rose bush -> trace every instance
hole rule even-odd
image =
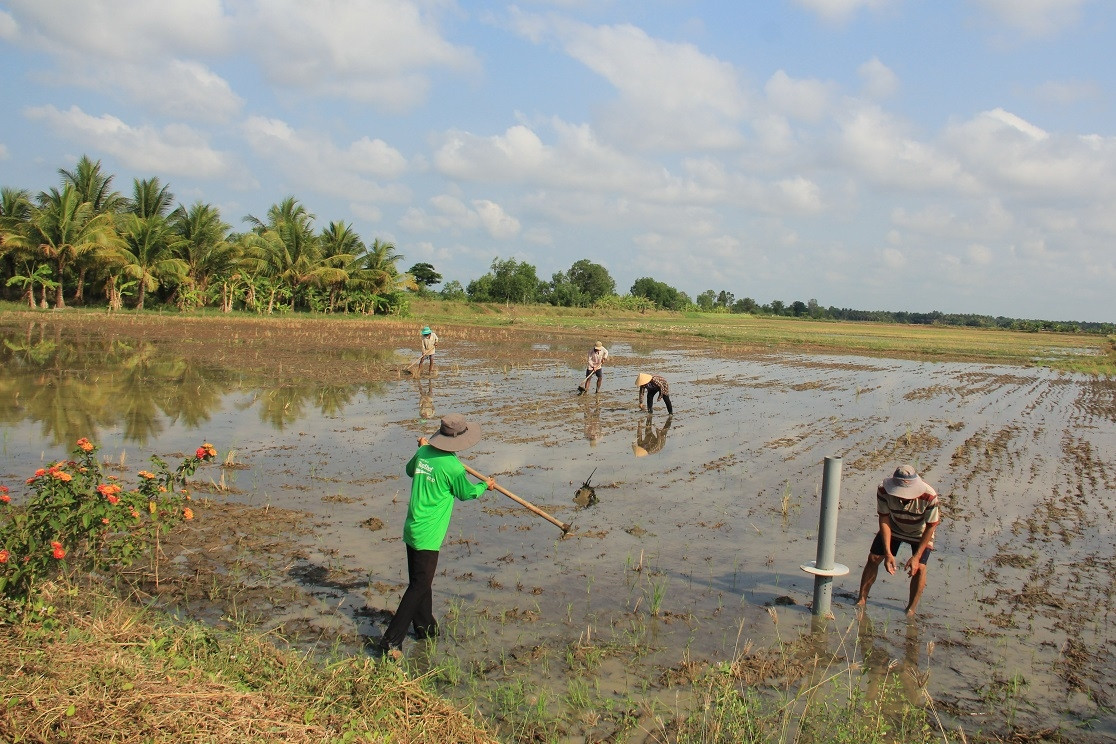
[[[136,487],[127,489],[116,476],[105,476],[97,457],[97,447],[85,437],[77,441],[71,458],[37,470],[25,483],[31,490],[26,502],[13,506],[8,487],[0,485],[0,596],[10,605],[31,600],[37,582],[62,571],[90,571],[127,566],[140,557],[151,555],[159,536],[183,520],[194,518],[194,511],[184,504],[191,497],[183,486],[199,465],[216,457],[216,448],[206,442],[172,472],[157,455],[150,458],[154,470],[139,471]]]

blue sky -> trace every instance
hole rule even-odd
[[[54,185],[83,153],[100,160],[126,194],[134,178],[160,177],[183,203],[213,202],[235,229],[290,194],[299,198],[324,226],[334,219],[350,223],[367,240],[390,240],[404,256],[400,269],[422,260],[464,284],[486,272],[494,257],[528,261],[544,279],[585,257],[606,266],[623,294],[638,277],[650,276],[695,296],[707,288],[765,302],[816,299],[822,306],[986,314],[1058,320],[1116,321],[1116,63],[1116,3],[1099,0],[525,0],[515,4],[459,0],[0,0],[0,95],[5,111],[0,133],[0,184],[38,191]]]

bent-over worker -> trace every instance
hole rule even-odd
[[[660,375],[653,375],[645,373],[641,373],[637,375],[636,383],[639,390],[639,408],[644,410],[644,397],[646,392],[646,407],[648,414],[652,412],[655,395],[660,395],[669,415],[673,413],[669,392],[669,386],[666,380]]]
[[[879,529],[870,548],[870,552],[862,574],[857,606],[864,607],[882,562],[889,575],[896,572],[896,556],[902,544],[909,545],[913,554],[903,566],[911,578],[906,614],[913,617],[927,581],[928,560],[933,548],[933,538],[941,518],[938,495],[934,488],[923,481],[912,465],[901,465],[878,486],[876,494]]]

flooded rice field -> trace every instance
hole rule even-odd
[[[0,480],[14,489],[41,463],[62,458],[81,435],[96,441],[105,460],[133,472],[154,452],[169,460],[207,440],[218,446],[224,465],[200,469],[194,485],[212,501],[168,550],[167,604],[213,623],[255,623],[292,642],[366,652],[379,639],[407,581],[401,531],[410,485],[402,467],[442,415],[459,412],[482,423],[485,436],[461,460],[573,528],[568,534],[497,492],[456,506],[434,589],[443,632],[435,644],[408,641],[405,651],[417,670],[431,668],[444,695],[481,711],[511,739],[531,738],[523,709],[575,711],[563,728],[567,741],[602,740],[622,730],[627,740],[666,741],[663,711],[679,713],[694,702],[689,684],[708,666],[728,663],[752,684],[789,688],[820,681],[815,658],[837,656],[868,691],[891,674],[912,702],[931,700],[946,726],[973,732],[1015,730],[1036,738],[1057,730],[1087,743],[1116,737],[1113,579],[1116,560],[1116,525],[1104,516],[1116,491],[1116,383],[1036,368],[783,353],[743,354],[719,347],[609,337],[605,329],[585,338],[443,333],[434,374],[405,372],[417,351],[392,340],[367,353],[367,375],[350,372],[350,383],[280,380],[254,369],[205,364],[175,357],[173,348],[86,337],[44,337],[7,325],[0,390]],[[862,616],[854,608],[860,572],[876,528],[875,487],[900,463],[911,463],[942,495],[943,512],[918,617],[906,619],[907,577],[881,573]],[[799,567],[815,557],[824,458],[842,458],[836,559],[851,572],[834,580],[832,620],[812,617],[813,578]],[[652,415],[637,408],[636,373],[660,373],[670,382],[673,416],[658,401]],[[598,338],[611,352],[600,394],[578,395],[585,354]]]

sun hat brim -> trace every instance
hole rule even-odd
[[[428,443],[437,449],[448,452],[456,452],[464,450],[478,443],[483,435],[480,425],[475,421],[468,421],[462,416],[458,414],[452,414],[443,418],[439,430],[428,438]],[[460,429],[460,433],[454,434],[450,432]]]
[[[652,375],[645,373],[637,374],[636,383],[637,387],[641,387],[649,383],[652,379]]]
[[[915,499],[926,494],[937,495],[936,491],[917,474],[910,478],[901,478],[893,476],[884,479],[882,485],[886,493],[900,499],[907,500]]]

